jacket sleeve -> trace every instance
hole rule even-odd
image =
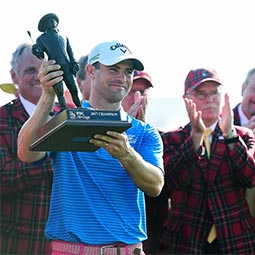
[[[164,166],[170,190],[172,186],[176,188],[182,186],[187,186],[191,183],[193,176],[194,172],[193,171],[195,165],[196,167],[201,158],[201,152],[205,149],[202,147],[196,152],[191,138],[189,134],[186,133],[181,129],[175,131],[169,132],[162,134],[162,138],[164,146]]]
[[[17,139],[18,133],[23,123],[23,119],[22,122],[15,117],[13,117],[11,111],[5,111],[4,108],[0,108],[0,160],[1,182],[0,188],[1,194],[4,194],[23,190],[42,182],[42,180],[51,181],[52,175],[52,167],[49,158],[43,160],[39,162],[33,163],[27,163],[23,162],[18,158],[17,153]],[[19,117],[25,115],[20,111]]]
[[[231,160],[230,161],[235,176],[237,180],[239,180],[242,184],[248,188],[252,188],[255,184],[255,162],[254,158],[255,148],[255,141],[253,132],[249,129],[244,127],[240,127],[236,126],[236,129],[239,136],[239,138],[233,149],[229,150],[228,152]]]

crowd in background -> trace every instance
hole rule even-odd
[[[118,101],[117,109],[121,108],[132,123],[135,131],[127,131],[128,137],[112,133],[92,139],[95,146],[101,148],[94,154],[83,158],[79,153],[74,157],[67,153],[29,153],[25,147],[26,142],[33,138],[34,128],[49,120],[46,109],[55,113],[62,110],[66,103],[59,104],[55,97],[54,85],[63,81],[63,72],[55,61],[45,61],[33,55],[33,45],[24,43],[18,46],[12,56],[10,73],[13,83],[0,85],[2,90],[13,95],[13,100],[0,108],[1,225],[0,248],[1,254],[82,254],[71,252],[67,252],[61,248],[74,243],[88,243],[92,245],[107,245],[106,255],[112,240],[119,238],[103,231],[96,236],[97,226],[108,228],[112,224],[111,228],[114,233],[123,233],[120,240],[126,240],[127,248],[139,254],[206,254],[255,254],[255,139],[255,68],[251,68],[244,76],[244,83],[239,85],[243,101],[233,107],[228,94],[223,92],[224,85],[215,70],[202,67],[190,71],[184,79],[184,90],[183,101],[190,121],[183,127],[178,127],[174,130],[157,130],[146,122],[146,112],[154,86],[159,86],[144,69],[141,62],[125,52],[118,56],[107,52],[107,43],[98,45],[87,55],[81,56],[75,80],[82,96],[79,103],[73,102],[73,98],[68,89],[62,92],[68,108],[74,108],[79,104],[84,107],[116,109],[113,100]],[[99,192],[100,195],[108,194],[114,204],[108,201],[107,210],[91,192],[94,183],[101,184],[109,193]],[[107,178],[105,174],[94,175],[93,171],[112,167],[112,175],[123,181],[124,187]],[[117,87],[114,82],[125,88],[125,93],[116,88],[115,92],[121,94],[120,99],[114,99],[107,94],[106,84]],[[84,201],[79,203],[80,196],[72,196],[72,192],[77,195],[81,191],[87,191],[92,197],[81,194]],[[88,175],[83,176],[79,170],[81,165],[90,170]],[[79,181],[86,182],[90,177],[93,181],[83,190]],[[68,172],[74,167],[82,176],[75,176]],[[87,209],[93,217],[83,218],[83,210]],[[101,212],[93,212],[93,203],[101,208]],[[73,187],[68,186],[68,178],[76,180]],[[87,237],[82,236],[82,229],[86,222]],[[84,224],[81,228],[76,221],[72,221],[72,216]],[[122,246],[116,249],[116,254],[122,254]],[[118,208],[108,212],[108,205]],[[112,217],[105,220],[104,211]],[[129,140],[131,136],[136,140],[133,145]],[[207,142],[205,130],[210,129]],[[64,241],[49,243],[48,239]],[[42,23],[42,33],[48,28]],[[121,49],[127,46],[116,43]],[[71,161],[79,161],[76,167]],[[73,230],[78,236],[71,235]],[[18,144],[21,128],[21,140]],[[67,157],[69,163],[63,163]],[[84,245],[75,248],[84,249]],[[127,211],[120,211],[123,206]],[[63,184],[58,185],[56,179]],[[69,208],[72,200],[73,208]],[[115,218],[119,225],[115,226]],[[137,212],[130,216],[131,211]],[[97,162],[99,168],[94,168]],[[61,174],[61,168],[66,170]],[[97,58],[102,53],[102,58]],[[134,221],[139,227],[134,226]],[[61,83],[60,92],[63,88]]]

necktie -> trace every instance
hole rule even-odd
[[[204,141],[208,156],[209,159],[210,157],[210,142],[209,138],[212,132],[213,131],[209,128],[207,128],[204,132]],[[216,237],[216,229],[214,224],[211,229],[207,238],[207,240],[210,244]]]
[[[210,158],[210,142],[209,138],[212,132],[213,131],[209,128],[207,128],[204,132],[204,141],[207,152],[208,158]]]
[[[212,243],[216,237],[216,229],[214,224],[211,229],[207,238],[207,241],[210,243]]]

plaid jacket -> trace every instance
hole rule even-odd
[[[253,189],[247,189],[246,193],[246,197],[248,195],[249,199],[248,197],[247,200],[250,204],[250,209],[251,207],[250,211],[251,211],[253,215],[254,216],[255,216],[255,187],[251,188]],[[234,124],[237,125],[241,125],[241,122],[238,110],[240,104],[241,103],[237,104],[233,110],[234,114]],[[255,221],[255,217],[254,217],[254,221]]]
[[[168,218],[165,224],[166,231],[163,240],[167,254],[202,254],[208,235],[213,223],[216,225],[216,230],[219,244],[222,254],[255,254],[255,224],[249,212],[248,206],[245,197],[245,190],[255,185],[255,164],[253,155],[255,150],[254,137],[252,131],[243,127],[234,126],[239,134],[239,139],[234,148],[230,151],[225,143],[220,127],[217,126],[213,134],[213,138],[211,146],[211,156],[209,161],[205,154],[204,146],[201,147],[199,155],[195,152],[192,140],[190,136],[191,126],[189,124],[183,128],[163,134],[162,137],[164,144],[164,157],[166,180],[169,190],[172,203]]]
[[[50,248],[44,237],[44,230],[48,214],[52,180],[52,170],[50,162],[48,158],[42,165],[38,166],[35,164],[25,163],[20,161],[17,156],[17,136],[20,129],[29,116],[18,98],[0,108],[0,158],[1,180],[1,221],[0,254],[24,254],[28,255],[33,254],[50,254]]]

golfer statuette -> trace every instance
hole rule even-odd
[[[54,87],[59,103],[61,107],[61,111],[53,116],[53,118],[44,125],[38,132],[39,138],[30,146],[30,150],[49,151],[93,151],[99,149],[88,141],[96,134],[104,134],[109,130],[118,132],[122,132],[129,128],[132,125],[127,120],[123,120],[122,121],[120,111],[94,110],[95,109],[82,108],[78,95],[78,91],[76,83],[75,76],[79,69],[79,65],[75,60],[71,46],[67,37],[60,35],[58,29],[59,19],[56,14],[50,13],[43,16],[40,20],[38,26],[39,31],[44,32],[37,39],[35,44],[32,47],[33,54],[40,59],[44,59],[46,53],[49,60],[54,60],[61,66],[61,70],[64,72],[63,79],[72,97],[72,99],[77,108],[67,108],[66,102],[64,96],[64,89],[62,81],[56,84]]]
[[[49,60],[55,60],[57,64],[61,65],[61,69],[64,73],[63,76],[63,80],[56,84],[54,87],[58,100],[62,110],[67,108],[66,102],[64,96],[64,90],[63,81],[68,89],[72,97],[73,102],[77,107],[81,107],[81,103],[78,95],[78,91],[76,82],[75,77],[79,69],[79,66],[75,59],[68,37],[60,34],[58,29],[59,19],[57,15],[53,13],[50,13],[43,16],[40,20],[38,26],[38,30],[43,33],[38,37],[35,44],[33,44],[32,50],[34,55],[41,59],[45,58],[45,52],[47,55]]]

